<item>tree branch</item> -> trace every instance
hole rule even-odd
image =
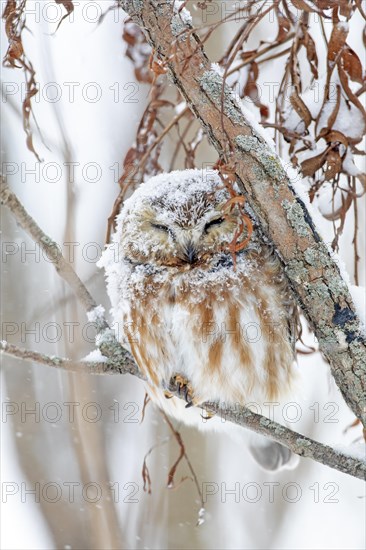
[[[287,447],[296,454],[302,457],[310,458],[320,463],[347,474],[360,479],[366,479],[366,461],[361,459],[355,458],[336,450],[329,446],[313,440],[261,415],[257,414],[246,408],[241,406],[234,408],[222,409],[215,403],[205,403],[202,405],[208,412],[217,413],[221,417],[234,423],[250,429],[265,436],[268,436],[275,441]]]
[[[2,176],[0,195],[1,203],[8,207],[23,230],[28,233],[47,255],[54,265],[57,272],[67,283],[73,291],[87,313],[91,314],[95,313],[91,318],[95,324],[98,333],[97,340],[97,344],[102,354],[108,358],[107,366],[111,370],[122,374],[129,373],[137,376],[143,378],[142,374],[139,370],[130,353],[122,347],[116,339],[113,331],[109,326],[103,314],[97,308],[96,302],[78,276],[62,254],[59,245],[48,236],[42,230],[25,209],[13,191],[7,186]]]
[[[71,372],[84,373],[96,375],[107,374],[119,374],[123,373],[123,365],[117,368],[115,364],[106,358],[106,361],[89,361],[85,360],[75,361],[70,359],[53,356],[49,356],[32,350],[28,350],[9,343],[5,341],[0,341],[0,351],[5,355],[22,359],[31,362],[36,362],[40,364]],[[125,372],[131,372],[127,368]]]
[[[255,413],[244,407],[238,406],[234,408],[223,408],[214,403],[206,402],[199,406],[205,411],[215,414],[226,420],[254,431],[270,438],[287,447],[300,456],[312,459],[339,471],[360,479],[366,479],[366,462],[337,451],[334,449],[291,430],[267,418]],[[7,355],[53,367],[71,372],[84,372],[90,374],[118,374],[130,372],[122,366],[116,368],[113,362],[73,361],[64,358],[52,357],[36,352],[19,348],[6,342],[0,342],[0,350]],[[176,397],[183,398],[177,393]]]
[[[172,0],[161,1],[119,0],[122,7],[145,32],[149,42],[167,68],[171,78],[208,135],[221,158],[234,169],[239,186],[246,197],[264,237],[272,243],[282,265],[299,304],[312,327],[319,342],[320,349],[329,361],[334,378],[348,405],[366,427],[366,346],[365,335],[356,313],[349,290],[337,264],[320,236],[304,203],[294,189],[279,158],[265,138],[260,127],[252,119],[251,113],[247,112],[230,88],[223,82],[223,78],[211,64],[204,51],[199,39],[193,32],[185,9],[179,10]]]
[[[18,223],[32,238],[41,248],[46,254],[49,259],[53,263],[56,270],[59,274],[71,287],[86,311],[90,311],[98,306],[80,279],[71,266],[62,255],[60,247],[49,237],[44,233],[33,219],[27,212],[17,197],[6,184],[2,177],[1,184],[1,203],[7,206],[12,212]]]

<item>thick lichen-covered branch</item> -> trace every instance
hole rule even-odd
[[[268,436],[275,441],[289,448],[296,454],[302,457],[310,458],[339,471],[349,474],[360,479],[366,479],[366,461],[355,458],[338,451],[327,445],[322,444],[285,427],[244,407],[230,408],[223,410],[214,403],[206,403],[202,406],[209,412],[218,414],[225,419],[253,430],[257,433]]]
[[[366,427],[366,347],[365,334],[357,316],[349,291],[338,266],[318,232],[304,202],[296,193],[279,158],[258,126],[208,59],[199,40],[192,30],[188,12],[173,1],[160,2],[153,0],[140,1],[120,0],[122,7],[145,32],[158,57],[168,70],[168,74],[205,130],[211,142],[223,160],[234,169],[239,186],[245,195],[263,235],[274,247],[299,304],[312,327],[319,342],[320,349],[329,361],[333,375],[347,403]]]

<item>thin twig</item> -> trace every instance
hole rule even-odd
[[[87,312],[93,310],[97,305],[93,298],[71,266],[66,260],[62,254],[59,245],[44,233],[32,217],[27,212],[18,198],[10,189],[6,184],[3,178],[1,180],[1,203],[8,207],[12,212],[20,226],[26,231],[45,253],[54,266],[59,275],[64,279],[73,290]]]
[[[201,505],[201,509],[204,509],[204,501],[201,489],[198,480],[197,476],[190,460],[188,456],[181,436],[179,432],[175,428],[172,422],[165,412],[163,410],[163,415],[177,442],[180,447],[180,455],[177,460],[173,467],[169,473],[168,487],[172,487],[174,482],[174,474],[179,463],[184,456],[188,467],[190,471],[199,496],[200,501]]]
[[[71,266],[62,255],[59,245],[48,236],[42,230],[25,209],[18,198],[5,183],[5,179],[1,176],[1,191],[0,193],[1,203],[8,207],[19,224],[43,250],[52,262],[57,272],[67,283],[83,306],[86,312],[93,312],[97,306],[96,302]],[[133,374],[143,379],[143,377],[132,357],[130,353],[119,344],[116,339],[114,333],[109,326],[103,314],[99,312],[93,318],[98,335],[97,338],[97,344],[100,350],[109,360],[107,364],[109,369],[118,371],[122,374],[128,373]]]

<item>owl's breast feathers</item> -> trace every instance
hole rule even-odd
[[[230,255],[217,255],[207,264],[184,270],[180,268],[154,268],[148,264],[143,266],[126,263],[120,289],[124,288],[124,297],[121,311],[123,340],[128,342],[139,367],[147,376],[152,388],[167,382],[175,372],[184,375],[191,381],[196,401],[217,400],[222,402],[244,404],[274,400],[286,394],[290,388],[293,377],[294,354],[290,339],[289,322],[291,318],[291,301],[281,277],[278,261],[271,256],[254,250],[239,254],[235,271]]]

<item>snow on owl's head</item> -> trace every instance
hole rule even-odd
[[[175,266],[187,269],[208,261],[213,254],[223,251],[232,241],[239,222],[239,213],[236,208],[224,215],[222,208],[231,197],[216,171],[196,170],[175,171],[158,175],[141,185],[126,202],[118,218],[117,234],[115,238],[119,243],[123,257],[134,263],[149,263],[161,266]]]

